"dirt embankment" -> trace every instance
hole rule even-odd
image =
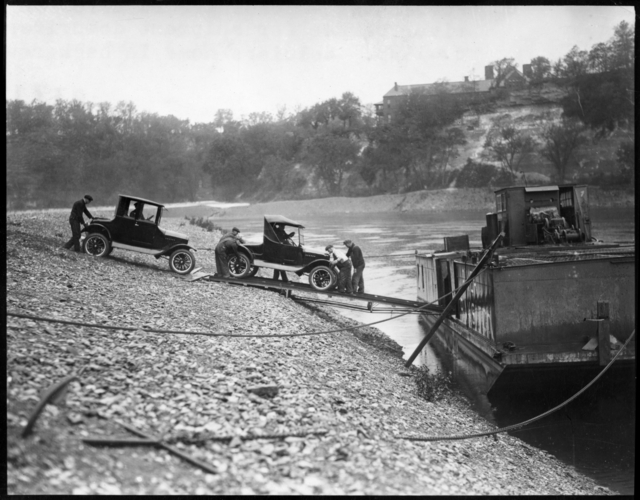
[[[463,189],[450,188],[452,189],[416,191],[404,194],[389,194],[366,197],[338,197],[288,201],[277,201],[256,204],[245,207],[236,207],[219,210],[215,215],[240,216],[250,216],[266,214],[294,214],[302,216],[329,213],[409,212],[477,211],[482,214],[493,210],[495,206],[494,190],[489,188]],[[610,207],[626,208],[635,206],[634,191],[611,190],[589,187],[590,202],[591,208]]]

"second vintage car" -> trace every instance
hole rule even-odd
[[[83,240],[82,247],[84,252],[95,257],[106,257],[115,249],[127,250],[152,255],[157,259],[164,257],[168,258],[170,267],[173,271],[179,274],[188,274],[195,268],[196,261],[193,251],[197,250],[188,244],[188,236],[181,233],[161,228],[160,223],[163,211],[167,210],[162,204],[142,198],[125,195],[119,195],[119,201],[116,207],[113,219],[103,218],[95,218],[81,231],[87,235]]]
[[[234,256],[229,259],[229,269],[232,276],[236,278],[242,278],[254,276],[260,268],[275,269],[294,273],[299,276],[308,275],[310,287],[322,291],[329,290],[334,287],[337,281],[336,275],[331,266],[328,254],[322,249],[312,248],[304,244],[303,225],[286,217],[279,215],[265,215],[263,240],[262,244],[238,244],[240,259]]]

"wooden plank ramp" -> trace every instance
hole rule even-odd
[[[440,312],[444,309],[437,305],[427,305],[423,302],[403,299],[375,294],[368,294],[368,293],[352,295],[338,292],[337,290],[319,291],[312,288],[309,284],[296,282],[287,282],[265,278],[256,278],[256,277],[240,279],[234,278],[226,278],[218,277],[211,273],[198,272],[186,276],[185,280],[190,282],[194,281],[203,280],[245,286],[255,287],[277,291],[286,291],[317,294],[324,295],[331,297],[339,297],[354,301],[372,302],[407,308],[421,308],[425,311]]]

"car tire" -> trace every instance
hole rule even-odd
[[[110,241],[103,235],[99,233],[91,233],[83,240],[83,251],[87,254],[96,257],[105,257],[109,255],[112,249]]]
[[[251,269],[247,276],[248,277],[252,277],[256,275],[260,269],[258,266],[251,266]]]
[[[330,267],[321,265],[314,268],[309,274],[309,283],[312,288],[319,291],[327,291],[331,289],[335,284],[336,279],[334,274]]]
[[[192,252],[186,249],[179,249],[171,253],[169,260],[169,264],[172,271],[176,273],[181,275],[190,273],[195,267],[196,263],[196,259]]]
[[[252,268],[251,264],[248,257],[241,253],[240,256],[240,260],[234,255],[229,258],[228,265],[229,272],[232,277],[241,279],[249,276],[251,272]]]

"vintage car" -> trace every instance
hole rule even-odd
[[[170,267],[173,271],[179,274],[188,274],[195,268],[196,260],[193,253],[196,249],[188,245],[188,235],[161,228],[160,222],[163,211],[167,210],[162,204],[142,198],[125,195],[119,195],[119,201],[116,207],[113,219],[103,218],[95,218],[81,231],[87,235],[83,238],[82,245],[83,251],[90,255],[97,257],[105,257],[117,249],[127,250],[152,255],[157,259],[164,257],[168,258]]]
[[[276,269],[294,273],[300,276],[308,273],[310,286],[315,289],[322,291],[331,289],[337,282],[337,278],[331,266],[328,254],[324,249],[312,248],[304,244],[303,225],[295,221],[279,215],[265,215],[263,240],[262,244],[238,244],[240,259],[234,256],[229,259],[229,266],[230,274],[236,278],[242,278],[254,276],[260,268]]]

